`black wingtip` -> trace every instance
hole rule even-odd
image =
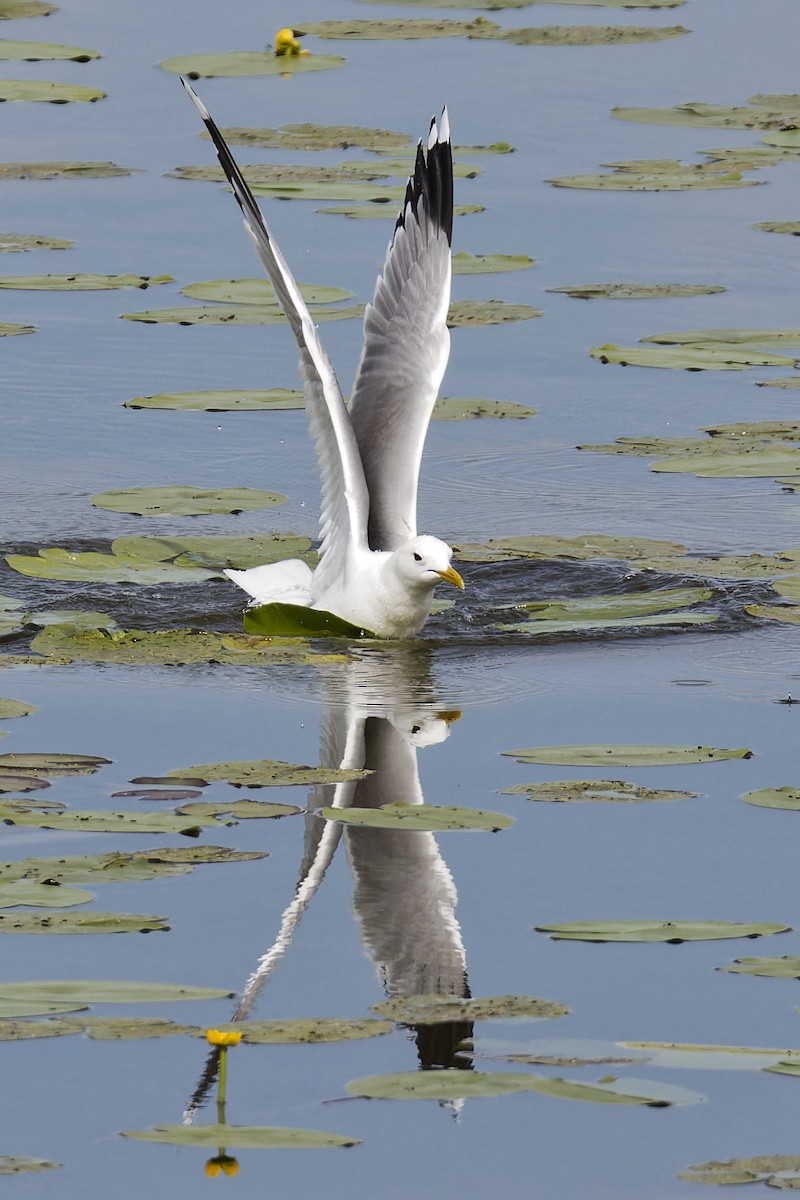
[[[448,244],[452,244],[453,204],[453,183],[452,152],[447,111],[444,108],[438,126],[435,118],[431,118],[427,150],[423,146],[422,140],[418,141],[414,171],[408,182],[402,208],[396,223],[395,229],[404,228],[409,207],[416,217],[421,198],[428,217],[436,227],[442,229],[447,238]]]

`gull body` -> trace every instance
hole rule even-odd
[[[446,109],[439,123],[432,121],[426,147],[418,143],[415,167],[372,300],[365,310],[363,347],[350,403],[347,407],[310,312],[235,160],[211,117],[189,84],[182,80],[212,137],[219,159],[243,213],[245,228],[263,263],[297,341],[310,428],[319,464],[322,490],[320,562],[314,571],[298,559],[225,573],[261,605],[280,601],[330,612],[381,637],[408,638],[419,632],[431,609],[434,587],[443,580],[463,589],[463,580],[451,565],[452,549],[438,538],[417,534],[416,512],[419,469],[427,429],[449,354],[449,334],[446,323],[450,297],[453,200],[451,147]]]

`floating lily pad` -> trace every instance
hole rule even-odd
[[[249,145],[266,148],[301,150],[328,150],[345,149],[355,146],[374,151],[385,150],[391,153],[414,143],[409,135],[394,131],[368,127],[348,125],[328,125],[301,123],[285,125],[277,129],[261,128],[224,127],[221,131],[227,142],[232,145]],[[209,141],[210,135],[205,131],[201,136]]]
[[[772,585],[774,591],[780,595],[797,603],[800,603],[800,576],[786,578],[777,582]]]
[[[31,642],[31,649],[37,654],[61,661],[111,662],[137,664],[185,665],[194,662],[206,662],[249,665],[303,662],[316,665],[343,660],[337,655],[311,653],[305,645],[284,642],[277,644],[266,639],[233,634],[221,634],[189,628],[170,630],[125,630],[110,632],[76,630],[68,626],[45,629]]]
[[[605,298],[610,299],[632,299],[684,297],[722,293],[727,289],[719,285],[655,284],[650,285],[644,284],[620,283],[618,284],[592,284],[579,286],[548,288],[547,292],[563,293],[579,299]]]
[[[458,557],[463,560],[486,562],[511,561],[516,559],[587,560],[599,559],[633,561],[656,555],[678,554],[686,549],[678,544],[641,538],[630,538],[591,534],[565,538],[546,535],[537,535],[492,539],[485,544],[464,544],[456,547]]]
[[[548,179],[547,182],[557,187],[597,190],[644,192],[700,190],[734,188],[756,186],[764,181],[744,178],[739,171],[729,170],[711,172],[689,164],[676,164],[672,172],[661,169],[624,170],[618,169],[611,173],[582,174]]]
[[[55,913],[45,916],[33,913],[0,914],[0,933],[23,934],[110,934],[132,932],[148,933],[154,931],[169,931],[169,926],[164,923],[166,918],[123,913],[105,913],[93,911],[86,913]]]
[[[450,397],[443,397],[436,400],[432,416],[432,420],[444,420],[448,421],[490,418],[497,419],[521,419],[536,415],[536,409],[508,401],[471,399]]]
[[[140,173],[137,169],[123,168],[112,162],[25,162],[0,163],[0,179],[25,179],[29,178],[48,179],[59,177],[74,179],[81,178],[106,178]]]
[[[30,753],[9,753],[0,755],[0,772],[10,771],[16,773],[20,772],[37,776],[60,776],[93,774],[99,766],[108,764],[112,761],[102,757],[91,755],[60,753],[34,752]]]
[[[569,745],[531,748],[501,752],[504,756],[515,757],[518,762],[589,767],[601,767],[610,763],[620,766],[634,767],[691,764],[738,759],[750,759],[753,752],[747,749],[721,749],[702,746],[636,745]]]
[[[58,11],[58,6],[48,3],[43,0],[0,0],[0,20],[13,19],[40,16],[46,16]]]
[[[510,995],[479,998],[466,998],[449,995],[432,994],[398,998],[382,1001],[371,1007],[372,1011],[393,1021],[411,1025],[495,1019],[507,1020],[513,1018],[539,1019],[560,1017],[569,1013],[570,1009],[564,1004],[532,996]]]
[[[795,787],[784,786],[776,788],[765,788],[746,793],[741,797],[745,802],[760,807],[796,811],[800,811],[800,789]]]
[[[23,612],[23,603],[11,597],[0,596],[0,638],[18,632],[24,627],[25,619]]]
[[[0,337],[9,336],[16,336],[36,333],[36,327],[16,323],[0,322]]]
[[[320,811],[322,816],[329,820],[351,825],[379,828],[434,831],[479,830],[495,832],[513,825],[514,820],[506,815],[465,807],[397,803],[384,805],[378,808],[336,807],[323,807]]]
[[[800,117],[800,103],[793,97],[794,103],[791,107],[766,107],[762,105],[726,105],[697,102],[689,102],[666,108],[646,107],[616,107],[611,109],[611,115],[618,119],[639,123],[702,128],[718,128],[767,130],[778,129],[793,117]]]
[[[504,29],[500,32],[478,27],[469,34],[470,38],[485,38],[500,39],[522,46],[597,46],[655,42],[688,34],[689,30],[679,25],[665,27],[639,26],[566,25],[562,26],[539,26],[515,29]]]
[[[152,324],[163,323],[185,325],[208,324],[265,325],[286,323],[286,318],[280,309],[252,305],[220,306],[209,307],[201,306],[157,309],[121,314],[122,319]],[[363,310],[360,305],[343,308],[329,308],[320,306],[314,309],[314,321],[320,322],[361,317]]]
[[[157,409],[219,412],[268,409],[277,410],[304,409],[305,402],[302,391],[280,388],[264,390],[239,389],[195,391],[139,396],[124,402],[124,406],[133,409]]]
[[[62,1164],[39,1158],[28,1158],[5,1156],[0,1156],[0,1175],[20,1174],[61,1168]]]
[[[199,836],[200,826],[212,826],[218,823],[207,816],[195,815],[191,818],[177,814],[162,812],[143,813],[139,812],[113,812],[98,810],[70,810],[65,812],[21,812],[12,819],[5,817],[5,823],[23,826],[33,826],[46,829],[110,833],[178,833],[188,836]]]
[[[447,321],[448,327],[453,328],[478,325],[489,325],[528,320],[542,316],[542,310],[523,304],[513,304],[498,300],[488,300],[486,301],[469,301],[455,302],[450,305]]]
[[[527,255],[491,254],[470,254],[462,252],[452,255],[452,266],[453,274],[462,275],[496,273],[528,269],[535,266],[535,260]]]
[[[795,1076],[800,1075],[800,1062],[791,1061],[780,1061],[763,1068],[768,1072]]]
[[[504,632],[515,632],[535,636],[573,632],[588,629],[619,630],[680,625],[687,626],[694,626],[712,623],[720,619],[714,614],[692,613],[665,613],[660,615],[614,618],[605,618],[593,617],[558,620],[533,620],[510,624],[498,624],[493,627]]]
[[[696,1103],[704,1099],[699,1094],[682,1089],[647,1081],[621,1079],[593,1084],[529,1074],[508,1074],[468,1072],[452,1069],[422,1072],[406,1072],[362,1078],[348,1084],[346,1090],[352,1094],[377,1099],[424,1099],[442,1101],[458,1098],[494,1096],[526,1091],[567,1099],[604,1103],[648,1105],[662,1107],[678,1103]]]
[[[720,579],[756,579],[769,578],[788,572],[797,570],[798,559],[791,556],[791,551],[781,555],[730,555],[701,558],[686,555],[672,556],[656,556],[642,559],[639,564],[642,568],[667,573],[703,576]]]
[[[682,369],[695,371],[708,370],[744,370],[754,366],[795,366],[796,357],[777,353],[771,353],[737,344],[699,344],[661,347],[647,346],[620,347],[611,343],[589,349],[589,355],[604,364],[613,363],[629,366]]]
[[[192,298],[232,304],[279,304],[274,288],[267,280],[251,279],[225,280],[221,279],[191,284],[180,289],[182,295]],[[352,298],[352,293],[336,287],[301,283],[298,287],[308,305],[329,304]]]
[[[26,1001],[6,1000],[0,995],[0,1018],[4,1020],[35,1016],[49,1016],[85,1010],[86,1005],[68,1002]]]
[[[663,345],[690,345],[696,343],[707,345],[717,343],[728,345],[744,344],[750,346],[772,345],[776,344],[800,346],[800,327],[737,327],[735,328],[720,328],[671,331],[646,336],[640,340],[644,343],[653,343]]]
[[[525,784],[501,790],[501,794],[515,794],[524,795],[530,800],[540,802],[562,802],[585,801],[607,803],[619,803],[642,802],[696,798],[698,793],[648,788],[624,781],[583,780],[579,781],[562,781]]]
[[[527,614],[527,621],[519,624],[497,626],[501,628],[535,632],[538,624],[549,628],[555,621],[564,628],[590,626],[626,618],[638,618],[705,602],[711,598],[713,592],[706,588],[678,588],[634,593],[561,599],[515,605]]]
[[[786,1155],[764,1155],[747,1158],[741,1158],[722,1161],[712,1161],[687,1167],[679,1173],[679,1178],[689,1182],[720,1185],[764,1182],[772,1186],[783,1188],[800,1187],[800,1156]]]
[[[105,1003],[141,1003],[215,999],[232,997],[234,993],[227,989],[149,982],[102,980],[41,980],[26,982],[0,983],[0,1000],[47,1001],[66,1001],[84,1004]]]
[[[36,707],[18,700],[0,698],[0,719],[4,720],[14,718],[22,717],[33,714],[37,711]]]
[[[71,1027],[70,1031],[83,1034],[96,1041],[138,1040],[195,1033],[194,1027],[176,1023],[170,1020],[136,1017],[93,1017],[89,1020],[77,1018],[67,1019],[61,1024]]]
[[[754,604],[745,606],[745,612],[752,616],[794,625],[800,625],[800,606],[771,606]]]
[[[417,7],[497,10],[528,7],[532,2],[568,5],[638,8],[671,8],[683,4],[686,0],[402,0],[403,7]],[[396,0],[370,0],[370,2],[383,4],[394,3]]]
[[[222,762],[177,769],[168,773],[169,776],[197,775],[209,781],[223,780],[237,787],[245,786],[251,788],[332,783],[361,779],[370,774],[367,770],[315,767],[293,764],[275,760],[264,759],[249,761]]]
[[[771,1069],[780,1059],[792,1059],[798,1052],[759,1047],[698,1044],[624,1041],[617,1045],[647,1052],[648,1057],[654,1066],[680,1069],[745,1070]]]
[[[166,71],[195,80],[199,78],[260,76],[267,75],[292,75],[334,68],[344,65],[346,59],[335,55],[310,54],[301,56],[275,56],[272,52],[234,51],[233,52],[183,55],[164,60],[159,65]]]
[[[686,921],[628,920],[606,922],[600,921],[572,922],[563,924],[535,926],[536,931],[549,933],[554,940],[573,940],[595,942],[661,942],[678,943],[689,941],[725,939],[743,937],[751,938],[789,931],[790,927],[780,924],[690,920]]]
[[[762,231],[781,234],[786,234],[794,236],[800,236],[800,221],[769,221],[756,223],[751,227]]]
[[[765,133],[762,140],[768,145],[789,148],[796,148],[800,145],[800,141],[797,128],[791,128]]]
[[[26,625],[38,628],[44,628],[51,625],[69,625],[74,628],[87,629],[101,629],[110,631],[118,628],[117,623],[108,614],[87,610],[55,610],[43,612],[33,612],[25,615],[25,621]]]
[[[470,1040],[470,1056],[477,1058],[501,1060],[524,1064],[539,1064],[566,1067],[601,1065],[627,1065],[651,1061],[651,1055],[628,1055],[620,1049],[623,1043],[607,1042],[596,1039],[574,1038],[539,1038],[518,1042],[473,1036]]]
[[[22,799],[5,799],[0,802],[0,819],[13,818],[18,813],[26,813],[34,810],[60,811],[66,809],[66,805],[57,801],[35,797]]]
[[[336,215],[341,215],[351,218],[376,218],[396,220],[396,212],[388,202],[356,205],[345,204],[321,208],[316,210],[321,213]],[[480,205],[455,205],[453,211],[455,216],[468,215],[485,211],[485,207]]]
[[[336,1134],[295,1128],[244,1126],[226,1124],[215,1125],[162,1125],[143,1131],[123,1131],[122,1136],[138,1140],[176,1145],[187,1145],[217,1148],[223,1145],[228,1149],[249,1148],[296,1149],[351,1146],[360,1144],[359,1139]]]
[[[40,80],[0,80],[0,101],[35,101],[62,104],[79,101],[86,102],[94,102],[105,97],[106,93],[101,90],[84,85],[59,83]]]
[[[8,792],[27,792],[46,788],[50,786],[47,780],[37,778],[30,774],[10,771],[6,769],[0,769],[0,794]]]
[[[272,603],[245,610],[243,622],[245,631],[250,634],[271,637],[339,637],[351,639],[372,638],[377,636],[370,631],[354,625],[329,612],[286,603]]]
[[[781,475],[800,475],[800,449],[774,447],[762,449],[745,449],[741,453],[723,454],[692,454],[685,457],[670,458],[653,463],[650,470],[660,473],[690,473],[702,478],[746,478],[775,477]]]
[[[99,58],[98,51],[53,43],[0,39],[0,60],[15,61],[45,61],[68,60],[84,62]]]
[[[242,168],[242,173],[252,189],[267,189],[266,195],[274,191],[280,194],[285,190],[291,193],[287,198],[313,198],[317,185],[339,185],[345,183],[362,183],[366,180],[374,185],[370,190],[382,193],[391,185],[384,183],[375,184],[374,180],[384,180],[391,175],[398,173],[387,160],[380,158],[323,166],[312,164],[249,164]],[[183,165],[168,173],[170,177],[197,181],[226,182],[226,175],[220,165]],[[400,169],[399,174],[407,178],[413,169],[413,160],[409,159]],[[274,305],[278,300],[265,280],[265,300]],[[327,198],[330,193],[325,189],[322,194]]]
[[[228,814],[236,819],[267,818],[279,818],[297,814],[304,810],[296,806],[248,799],[229,802],[200,801],[196,803],[182,803],[177,810],[179,814],[189,817],[199,816],[206,817]]]
[[[303,31],[325,39],[344,40],[397,40],[424,39],[467,36],[488,26],[497,31],[501,28],[481,16],[472,21],[441,19],[407,19],[401,18],[381,20],[362,19],[307,22],[303,23]]]
[[[156,561],[173,560],[179,566],[199,566],[216,570],[231,567],[241,569],[289,558],[302,557],[305,561],[316,562],[316,554],[311,549],[310,539],[300,535],[287,533],[264,536],[246,536],[224,535],[168,537],[128,536],[116,539],[112,544],[112,554]]]
[[[219,1027],[224,1030],[229,1028],[242,1032],[244,1042],[251,1044],[309,1044],[321,1042],[335,1042],[349,1040],[359,1040],[383,1035],[390,1032],[393,1027],[390,1021],[370,1018],[347,1019],[333,1018],[308,1018],[304,1019],[249,1021]]]
[[[234,488],[206,490],[190,486],[176,485],[159,487],[143,487],[115,490],[91,496],[91,501],[94,506],[114,511],[142,516],[176,515],[189,516],[212,514],[233,514],[267,508],[287,502],[285,497],[279,494],[250,488]]]
[[[126,881],[135,881],[184,874],[192,870],[188,860],[178,860],[174,862],[165,856],[159,859],[155,850],[124,854],[119,852],[96,855],[66,856],[55,858],[27,858],[8,863],[0,863],[0,881],[27,879],[40,882],[103,883]]]
[[[152,789],[132,789],[113,792],[110,798],[134,798],[144,801],[182,803],[199,797],[202,793],[198,789],[182,788]]]
[[[784,956],[779,958],[754,957],[736,958],[733,965],[716,968],[721,971],[746,975],[779,978],[800,978],[800,956]]]
[[[144,276],[131,274],[109,275],[77,273],[65,274],[0,276],[0,289],[43,291],[78,291],[111,290],[126,287],[133,287],[141,289],[173,282],[172,276]]]
[[[5,562],[14,570],[28,576],[69,581],[110,583],[125,582],[150,586],[168,583],[183,583],[200,582],[219,577],[219,572],[197,567],[179,566],[169,563],[146,560],[137,557],[93,552],[74,553],[60,548],[40,550],[37,556],[8,555]]]
[[[0,234],[0,252],[23,252],[36,249],[71,249],[76,244],[71,240],[53,237],[25,234],[10,234]]]
[[[19,1041],[61,1036],[76,1033],[77,1029],[67,1026],[56,1020],[50,1020],[43,1022],[37,1022],[22,1020],[0,1020],[0,1042]]]
[[[93,893],[85,890],[58,885],[46,884],[28,880],[20,880],[12,882],[0,884],[0,909],[4,909],[25,906],[40,908],[65,908],[85,904],[95,898]]]

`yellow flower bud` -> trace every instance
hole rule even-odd
[[[242,1033],[237,1031],[223,1031],[215,1029],[206,1029],[206,1040],[210,1045],[218,1047],[226,1047],[238,1045],[242,1037]]]

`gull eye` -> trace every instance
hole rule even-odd
[[[422,556],[415,552],[414,551],[413,557],[416,562],[421,562],[422,560]]]

